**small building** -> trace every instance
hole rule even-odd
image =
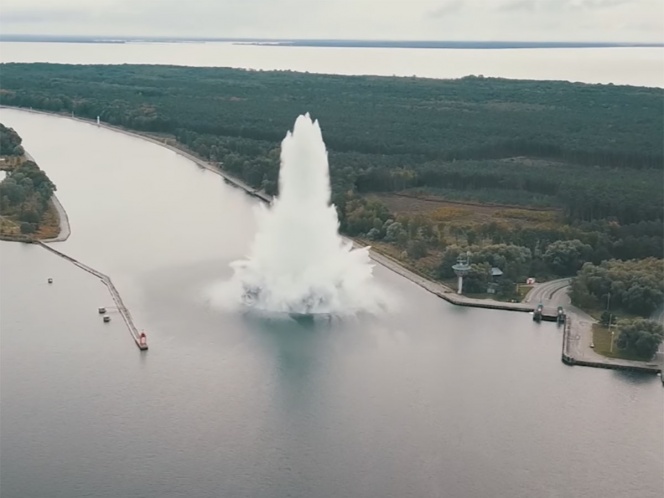
[[[498,286],[498,282],[503,275],[503,271],[496,267],[492,267],[490,271],[490,280],[487,286],[487,294],[496,294]]]

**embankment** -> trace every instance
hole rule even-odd
[[[562,337],[562,345],[561,358],[563,362],[568,365],[584,366],[598,368],[629,371],[654,374],[662,374],[662,365],[655,361],[648,362],[642,361],[636,361],[605,357],[594,352],[586,343],[588,331],[585,328],[583,322],[569,316],[566,320]],[[664,377],[662,381],[664,384]]]
[[[371,248],[370,256],[373,261],[406,278],[439,297],[455,305],[512,311],[529,312],[534,311],[534,306],[530,304],[501,302],[488,299],[476,299],[457,294],[449,287],[420,275],[405,267],[398,261]],[[67,115],[7,106],[0,106],[39,114],[56,115],[82,122],[91,125],[101,127],[148,141],[166,148],[190,160],[199,166],[223,177],[226,182],[267,203],[271,203],[272,197],[254,188],[217,167],[183,149],[161,141],[152,136],[105,123],[97,123],[91,120]],[[363,246],[358,241],[344,237],[345,240],[350,240],[357,246]]]
[[[58,218],[59,226],[59,233],[57,237],[46,239],[42,239],[42,242],[62,242],[67,240],[71,234],[71,230],[67,213],[54,193],[51,198],[51,202],[54,209],[57,214]]]
[[[59,229],[59,233],[57,237],[46,239],[42,239],[43,242],[61,242],[67,240],[71,233],[68,216],[64,208],[54,193],[51,198],[50,202],[56,213],[58,218]],[[27,160],[34,162],[36,162],[29,152],[25,151],[24,153]]]

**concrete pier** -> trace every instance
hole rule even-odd
[[[653,374],[662,374],[662,366],[655,361],[649,362],[645,362],[606,357],[598,354],[588,348],[584,348],[584,332],[578,329],[585,324],[577,320],[573,319],[568,316],[563,330],[561,358],[564,364],[617,370],[621,370],[648,373]]]

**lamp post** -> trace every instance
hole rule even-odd
[[[610,313],[609,318],[609,330],[611,334],[611,341],[610,348],[610,352],[611,354],[613,350],[614,338],[614,332],[611,328],[612,322],[612,316]]]
[[[611,327],[612,325],[612,315],[610,312],[610,300],[611,294],[610,289],[607,295],[607,310],[605,311],[609,312],[609,331],[611,335],[610,352],[611,354],[613,350],[614,338],[614,332]]]

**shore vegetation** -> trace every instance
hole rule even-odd
[[[640,265],[660,264],[664,249],[664,141],[664,123],[661,117],[662,89],[612,85],[594,85],[556,81],[522,81],[471,76],[455,80],[302,74],[294,72],[136,65],[10,64],[1,65],[0,103],[94,119],[159,138],[191,152],[267,194],[278,194],[279,144],[299,113],[309,112],[320,121],[329,153],[333,194],[343,232],[379,247],[427,277],[447,281],[457,257],[470,251],[472,270],[465,287],[468,292],[494,295],[506,300],[519,297],[518,286],[529,277],[544,279],[579,275],[575,300],[584,306],[596,306],[605,289],[595,289],[584,276],[607,261]],[[644,278],[637,286],[625,284],[614,270],[602,277],[615,284],[616,307],[644,316],[662,297],[658,286]],[[502,276],[492,275],[493,268],[500,268]]]
[[[59,232],[59,219],[51,200],[56,187],[43,171],[39,168],[37,164],[20,155],[20,160],[5,168],[5,178],[0,181],[0,235],[7,237],[21,237],[28,236],[38,238],[48,238],[57,236]],[[12,136],[18,137],[14,142],[20,144],[21,140],[13,129],[7,128],[0,124],[3,137]],[[5,141],[4,137],[0,141]]]

